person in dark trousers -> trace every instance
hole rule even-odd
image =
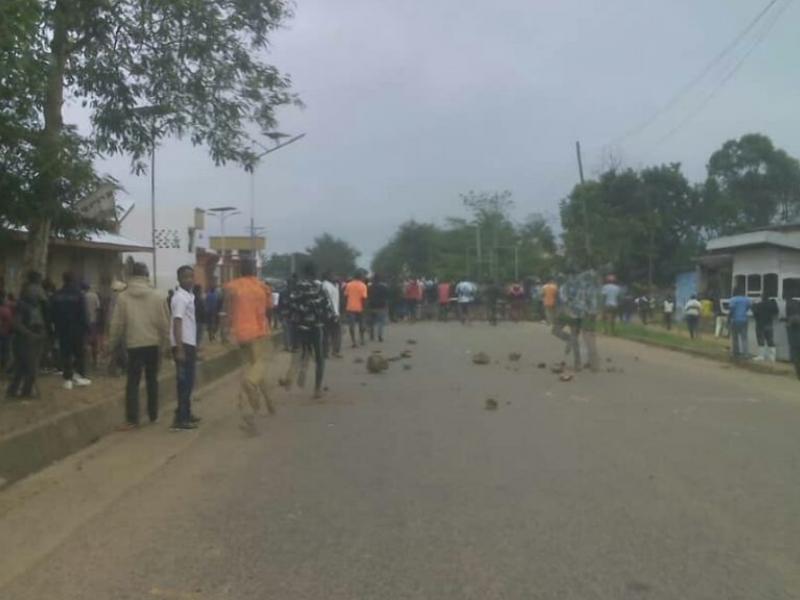
[[[61,365],[63,372],[64,388],[69,390],[76,386],[88,386],[92,382],[86,377],[85,360],[85,349],[87,337],[89,333],[89,324],[85,298],[74,275],[70,272],[65,272],[62,277],[63,287],[55,293],[52,299],[52,316],[60,351]]]
[[[203,335],[206,330],[208,321],[206,304],[202,286],[197,283],[193,288],[193,292],[195,300],[195,314],[197,329],[197,342],[196,347],[199,351],[202,341]]]
[[[179,286],[172,295],[171,304],[171,315],[170,338],[175,365],[178,403],[173,424],[171,430],[176,431],[195,429],[200,420],[192,415],[191,401],[195,380],[197,354],[196,350],[197,332],[195,313],[195,299],[192,291],[194,284],[194,269],[184,264],[177,271]]]
[[[315,360],[315,381],[314,398],[321,398],[325,363],[325,359],[322,346],[324,326],[335,318],[331,305],[321,284],[316,281],[316,269],[313,263],[307,263],[303,268],[302,277],[295,282],[288,299],[288,315],[293,329],[294,341],[300,351],[293,353],[288,373],[285,378],[286,386],[290,388],[296,378],[296,382],[299,387],[304,387],[308,363],[312,354]]]
[[[211,283],[205,297],[206,322],[207,326],[209,341],[214,342],[216,338],[219,328],[219,314],[221,306],[221,293],[216,283],[216,280],[212,279]]]
[[[169,314],[162,295],[150,286],[147,266],[142,263],[135,263],[126,290],[120,293],[117,299],[111,321],[109,333],[109,347],[114,348],[123,343],[127,349],[126,423],[120,430],[130,430],[138,427],[140,414],[139,405],[139,390],[142,371],[144,371],[147,391],[147,413],[151,423],[157,422],[159,405],[158,373],[161,352],[166,349],[169,339]]]
[[[502,295],[503,291],[498,281],[494,280],[490,280],[487,284],[485,290],[485,294],[487,310],[487,318],[490,324],[494,326],[498,326],[498,304]]]
[[[384,342],[384,330],[387,324],[388,318],[389,294],[389,288],[377,272],[373,277],[368,289],[367,303],[369,316],[369,332],[370,340],[374,341],[377,333],[378,342]]]
[[[675,302],[672,296],[667,296],[663,302],[663,315],[664,325],[667,330],[670,331],[672,326],[673,318],[674,314]]]
[[[754,317],[757,341],[759,346],[760,354],[753,359],[757,361],[761,361],[776,362],[776,351],[774,339],[774,323],[779,314],[779,310],[776,300],[770,297],[764,291],[760,301],[752,306],[752,312]]]
[[[684,313],[689,333],[691,339],[695,339],[699,334],[699,323],[702,310],[702,305],[696,295],[692,295],[685,305],[684,308]]]
[[[732,340],[731,349],[734,360],[746,359],[750,357],[749,352],[748,330],[749,328],[749,313],[752,307],[752,301],[750,297],[746,296],[744,290],[740,287],[735,290],[733,296],[729,301],[729,310],[728,317],[730,334]]]
[[[46,319],[46,296],[41,284],[41,275],[36,272],[31,272],[15,306],[12,327],[13,372],[7,392],[8,398],[31,398],[35,397],[36,380],[40,360],[48,335],[48,327]]]
[[[797,378],[800,379],[800,299],[794,298],[789,298],[786,303],[786,330],[790,354],[790,360],[794,367]]]

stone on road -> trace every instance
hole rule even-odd
[[[800,402],[796,380],[721,368],[718,363],[599,337],[599,349],[626,374],[580,372],[566,386],[540,365],[521,362],[517,373],[493,363],[476,369],[467,358],[476,349],[501,357],[509,346],[549,364],[560,362],[564,348],[542,325],[420,324],[390,326],[386,343],[355,350],[348,360],[327,362],[326,399],[312,402],[309,390],[277,391],[278,415],[260,422],[261,436],[243,437],[231,392],[239,382],[235,376],[203,392],[201,430],[177,436],[157,427],[112,437],[0,493],[0,599],[41,600],[182,598],[201,600],[244,599],[576,599],[787,599],[800,597]],[[417,341],[413,376],[396,369],[364,381],[364,367],[352,360],[380,347],[387,356],[398,354],[411,334]],[[487,398],[503,403],[501,411],[482,410]]]

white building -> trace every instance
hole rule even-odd
[[[701,270],[701,290],[715,291],[725,300],[739,288],[752,298],[760,298],[764,292],[771,298],[776,299],[781,311],[781,316],[785,315],[786,300],[790,298],[800,298],[800,225],[783,225],[717,238],[707,243],[707,254],[699,259]],[[780,322],[775,325],[775,335],[779,358],[788,360],[788,346],[785,329]],[[749,338],[752,353],[756,348],[755,331],[752,325]]]

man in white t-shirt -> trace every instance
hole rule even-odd
[[[195,381],[197,328],[195,314],[195,298],[192,290],[194,283],[194,272],[192,267],[185,265],[177,270],[179,286],[172,296],[170,304],[171,314],[170,340],[176,368],[176,374],[178,405],[172,427],[173,431],[196,429],[199,419],[191,414],[191,398]]]
[[[615,275],[611,274],[606,278],[606,283],[601,287],[602,307],[602,315],[605,334],[616,335],[615,326],[619,308],[619,299],[621,292],[620,286],[616,283],[616,279]]]
[[[328,299],[333,312],[335,316],[335,320],[325,324],[323,334],[323,353],[326,359],[332,355],[337,358],[341,358],[341,332],[340,309],[340,295],[339,288],[332,273],[329,271],[323,274],[322,289]]]
[[[455,292],[456,294],[460,317],[462,324],[468,322],[470,318],[469,313],[470,306],[475,302],[477,291],[477,285],[467,280],[462,280],[456,287]]]

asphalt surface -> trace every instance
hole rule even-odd
[[[579,373],[569,383],[536,364],[561,360],[562,347],[540,325],[419,324],[389,327],[387,343],[346,352],[344,360],[328,362],[328,395],[322,402],[310,400],[310,391],[276,392],[279,415],[261,423],[262,435],[249,439],[238,428],[235,375],[202,392],[198,406],[206,420],[198,432],[169,434],[164,424],[112,437],[0,493],[0,599],[45,599],[327,599],[748,599],[800,598],[800,383],[790,378],[744,372],[716,363],[618,340],[599,339],[603,372]],[[386,373],[371,376],[356,359],[379,347],[387,357],[411,349],[412,359],[393,362]],[[470,354],[482,350],[493,358],[489,365],[473,365]],[[497,410],[485,410],[489,398],[496,400]],[[509,361],[510,352],[522,353],[519,362]]]

